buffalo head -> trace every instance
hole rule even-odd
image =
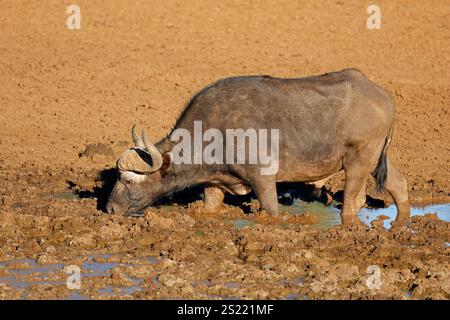
[[[121,213],[133,215],[142,214],[143,210],[149,206],[160,197],[163,193],[161,180],[165,170],[170,164],[171,158],[169,153],[162,155],[159,151],[148,139],[144,131],[140,136],[136,133],[135,126],[132,127],[132,136],[135,146],[134,148],[130,148],[120,155],[117,161],[118,178],[112,191],[108,199],[106,207],[108,213]]]

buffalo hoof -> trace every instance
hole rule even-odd
[[[408,217],[402,217],[396,216],[398,217],[394,220],[396,221],[391,222],[391,228],[394,229],[398,229],[402,227],[408,227],[406,226],[410,225],[410,218]]]
[[[224,193],[220,188],[212,187],[206,187],[205,190],[204,195],[205,193],[204,202],[204,208],[205,212],[212,214],[215,213],[220,213],[220,210],[222,207],[223,202],[224,198]]]
[[[364,223],[355,215],[343,215],[345,216],[341,216],[341,218],[342,224],[347,225],[364,225]]]
[[[204,208],[204,212],[208,214],[219,214],[221,210],[222,206],[221,205],[219,206],[210,206],[205,204]]]

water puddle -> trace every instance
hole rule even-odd
[[[192,284],[194,287],[201,286],[211,287],[213,285],[212,281],[207,279],[208,280],[196,280],[192,281]]]
[[[127,295],[131,295],[136,292],[141,291],[144,289],[139,285],[135,285],[133,286],[124,287],[118,286],[106,286],[102,288],[101,287],[98,291],[99,294],[104,295],[111,296],[111,297]]]
[[[83,276],[92,277],[102,276],[106,276],[108,272],[112,270],[114,267],[119,266],[119,263],[115,262],[98,262],[88,261],[83,263],[81,268],[84,270],[88,271],[88,273],[83,273]]]
[[[319,202],[307,202],[300,200],[295,200],[292,205],[279,205],[280,212],[287,212],[293,214],[311,213],[319,221],[312,226],[322,229],[325,229],[335,225],[341,224],[340,213],[340,203],[334,202],[330,205],[325,205]],[[385,229],[389,229],[396,216],[396,206],[393,204],[385,208],[362,208],[358,213],[359,218],[370,227],[372,222],[380,217],[383,217],[383,224]],[[444,221],[450,222],[450,204],[431,204],[433,205],[419,206],[415,206],[411,207],[411,217],[418,216],[422,216],[428,213],[436,213],[438,218]],[[239,230],[247,226],[252,227],[257,223],[253,220],[241,219],[236,219],[231,221],[234,228]],[[287,227],[283,223],[280,227]],[[445,244],[450,247],[450,242]]]
[[[282,299],[284,300],[310,300],[308,296],[299,294],[297,293],[291,293],[293,294],[289,294]]]
[[[244,285],[242,283],[236,282],[227,282],[226,284],[225,282],[225,287],[231,289],[235,289],[240,288]]]
[[[310,213],[320,221],[315,225],[319,228],[327,228],[333,225],[341,224],[340,215],[339,217],[340,210],[336,207],[339,203],[335,202],[328,206],[323,204],[319,202],[308,202],[301,200],[295,199],[292,205],[279,205],[280,212],[286,211],[293,214]]]
[[[68,300],[90,300],[90,297],[79,294],[81,293],[75,292],[71,292],[67,298],[65,299]]]
[[[389,229],[392,221],[394,221],[396,214],[396,208],[394,204],[386,208],[376,209],[363,208],[359,212],[359,216],[361,220],[367,224],[370,224],[373,220],[377,219],[381,214],[387,217],[383,222],[385,228]],[[445,221],[450,222],[450,204],[436,204],[432,205],[411,207],[411,216],[423,216],[427,213],[437,213],[438,218]]]
[[[218,300],[216,299],[223,300],[242,300],[239,297],[229,296],[214,294],[205,294],[206,298],[212,300]]]
[[[412,290],[408,290],[410,289],[406,290],[403,290],[404,295],[406,299],[409,299],[407,300],[413,299],[413,297]]]
[[[319,228],[327,228],[331,226],[340,224],[341,222],[339,212],[338,203],[334,202],[328,206],[318,202],[307,202],[300,200],[295,200],[292,205],[288,206],[280,205],[280,210],[298,214],[308,212],[312,214],[319,219],[319,223],[315,226]],[[359,218],[368,225],[374,220],[381,216],[386,216],[386,218],[383,222],[385,228],[388,229],[391,227],[391,222],[394,221],[396,214],[396,206],[393,204],[385,208],[362,208],[358,213]],[[411,207],[411,217],[416,216],[422,216],[428,213],[436,213],[439,219],[450,222],[450,204],[431,204],[433,205],[419,206],[415,206]]]
[[[239,230],[246,226],[252,227],[255,223],[254,221],[242,219],[237,219],[233,221],[234,228]]]
[[[279,284],[281,285],[285,285],[302,286],[305,282],[305,278],[303,277],[298,277],[290,280],[288,279],[283,279],[278,281]]]
[[[0,261],[0,266],[4,267],[8,274],[7,276],[0,276],[0,284],[5,284],[16,289],[27,289],[33,285],[45,285],[43,284],[58,285],[65,284],[65,282],[53,280],[49,280],[51,274],[62,271],[64,266],[63,264],[53,264],[41,265],[31,259],[19,259],[1,262]],[[33,281],[28,281],[29,277],[33,279]]]
[[[14,289],[23,290],[21,298],[26,300],[33,285],[67,286],[66,282],[68,275],[65,271],[65,264],[38,264],[35,260],[29,259],[17,259],[0,262],[0,266],[3,273],[0,277],[0,284],[4,284]],[[131,258],[127,257],[126,262],[120,262],[124,256],[118,254],[114,254],[114,260],[111,254],[95,254],[79,257],[86,261],[80,264],[81,274],[81,282],[84,277],[95,277],[110,278],[112,270],[117,267],[144,265],[152,265],[158,263],[157,257],[152,256]],[[97,292],[102,296],[113,297],[111,298],[127,295],[131,295],[136,292],[143,290],[142,286],[144,279],[138,278],[134,278],[126,274],[123,275],[129,284],[124,286],[120,285],[109,285],[99,288]],[[85,300],[90,298],[82,294],[81,290],[74,290],[64,299],[73,300]],[[157,276],[152,280],[157,285]]]

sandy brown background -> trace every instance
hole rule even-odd
[[[448,196],[450,168],[449,98],[450,90],[450,1],[375,1],[382,9],[382,30],[367,30],[366,25],[368,1],[254,1],[247,3],[240,1],[131,1],[80,0],[74,1],[81,9],[81,30],[68,30],[66,26],[66,1],[15,1],[2,1],[0,16],[0,170],[17,170],[76,171],[80,172],[114,165],[114,156],[97,163],[78,157],[88,143],[109,143],[117,154],[129,143],[129,130],[134,122],[146,127],[152,139],[156,141],[166,134],[192,94],[214,80],[232,75],[266,74],[283,77],[299,77],[352,67],[359,68],[374,81],[387,88],[395,95],[398,113],[395,136],[390,151],[396,163],[409,179],[411,189]]]
[[[382,214],[368,226],[337,225],[322,230],[309,225],[317,216],[308,212],[270,216],[263,212],[244,213],[240,207],[227,205],[214,214],[204,214],[200,200],[184,207],[150,208],[140,218],[105,214],[100,210],[107,194],[100,172],[115,165],[115,157],[131,144],[130,129],[135,122],[145,127],[153,141],[157,141],[167,133],[191,96],[210,82],[229,76],[261,74],[283,77],[300,77],[353,67],[359,68],[374,81],[390,90],[397,101],[396,129],[390,153],[398,167],[408,177],[413,200],[449,201],[450,181],[450,0],[358,1],[332,0],[274,1],[214,1],[80,0],[62,1],[0,0],[0,299],[69,299],[78,298],[163,299],[167,298],[214,299],[450,299],[450,223],[439,219],[437,215],[414,216],[409,227],[385,231]],[[81,265],[83,274],[81,290],[73,291],[66,286],[67,275],[61,266]],[[67,30],[66,25],[66,6],[72,2],[81,7],[81,30]],[[375,2],[382,10],[381,30],[366,29],[367,6]],[[383,286],[373,291],[365,284],[369,265],[380,266]],[[95,274],[87,267],[92,263],[116,263],[103,274]],[[342,188],[342,174],[326,184],[333,191]],[[44,274],[45,269],[56,262],[61,265]]]

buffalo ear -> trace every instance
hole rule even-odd
[[[167,152],[163,154],[162,153],[163,163],[160,169],[161,176],[163,176],[166,174],[170,167],[172,163],[173,156],[171,152]]]

